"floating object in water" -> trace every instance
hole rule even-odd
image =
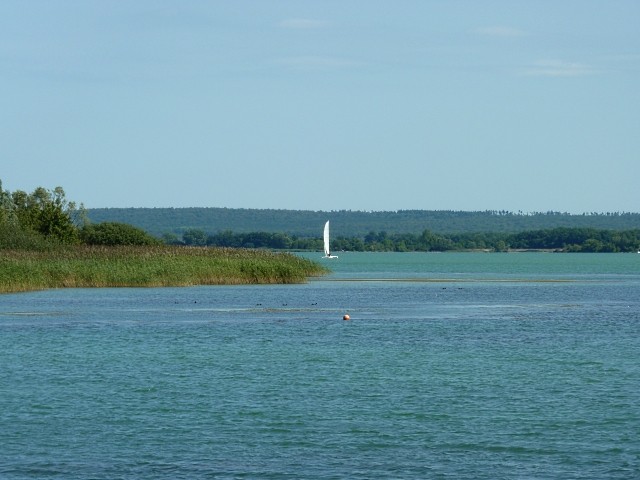
[[[343,317],[343,320],[347,321],[350,320],[350,316],[347,314],[346,313]]]
[[[321,258],[333,259],[337,259],[338,257],[331,254],[330,247],[330,246],[329,220],[325,223],[323,235],[324,250],[325,256]]]

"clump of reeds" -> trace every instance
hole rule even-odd
[[[310,277],[325,274],[327,269],[314,262],[288,253],[274,253],[268,251],[241,249],[167,246],[123,247],[99,247],[84,246],[46,251],[0,250],[0,292],[14,292],[67,287],[75,288],[90,287],[151,287],[205,285],[301,283]]]

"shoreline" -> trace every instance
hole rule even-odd
[[[328,273],[327,269],[318,263],[287,252],[278,253],[243,249],[222,248],[157,246],[149,247],[94,247],[78,246],[46,251],[3,250],[0,259],[0,293],[13,293],[60,288],[174,287],[204,285],[283,284],[304,283],[310,278]]]

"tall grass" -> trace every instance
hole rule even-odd
[[[83,246],[64,248],[48,251],[0,250],[0,292],[14,292],[58,288],[101,287],[151,287],[205,285],[303,283],[308,277],[321,275],[327,272],[321,265],[288,253],[274,253],[266,251],[220,248],[158,246],[150,247],[95,247]]]

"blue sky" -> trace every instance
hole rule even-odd
[[[6,190],[64,187],[68,198],[90,207],[211,207],[325,210],[484,210],[589,212],[640,211],[640,2],[636,0],[481,0],[318,1],[4,0],[0,3],[0,177]]]

